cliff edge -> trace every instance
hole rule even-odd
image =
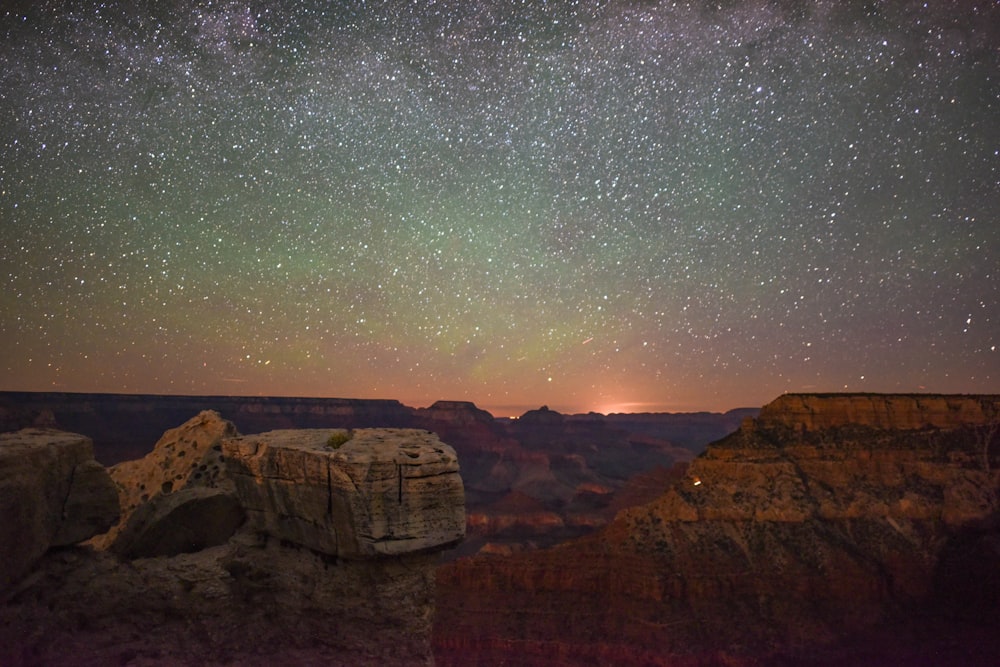
[[[1000,396],[990,395],[881,394],[790,394],[782,395],[762,408],[755,422],[762,428],[788,427],[811,431],[855,425],[887,430],[952,429],[987,425],[1000,420]]]

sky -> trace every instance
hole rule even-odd
[[[720,410],[764,404],[786,391],[1000,392],[1000,2],[536,1],[125,0],[104,2],[14,0],[0,5],[0,390],[394,398],[418,407],[438,399],[469,400],[499,416],[545,405],[567,413]]]

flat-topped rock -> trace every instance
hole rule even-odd
[[[49,429],[30,428],[13,433],[0,434],[0,557],[0,592],[21,577],[51,546],[66,546],[89,538],[107,529],[118,519],[118,501],[115,487],[106,470],[93,459],[92,443],[86,436]]]
[[[261,532],[334,556],[353,559],[389,556],[447,548],[462,540],[465,530],[464,492],[455,451],[430,432],[413,429],[311,429],[307,430],[281,430],[229,439],[222,444],[228,473],[235,483],[238,495],[251,525]]]
[[[986,424],[1000,420],[1000,395],[877,394],[785,394],[764,406],[756,420],[756,425],[763,428],[782,426],[811,431],[850,425],[858,425],[887,430],[915,430],[927,428],[947,429]]]

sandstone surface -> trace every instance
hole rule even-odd
[[[96,472],[85,437],[51,431],[32,431],[4,436],[0,452],[0,513],[31,520],[3,523],[4,588],[0,588],[0,665],[15,667],[43,665],[99,666],[328,664],[398,666],[434,664],[430,645],[435,569],[441,550],[461,538],[464,528],[464,503],[455,452],[425,431],[385,429],[358,432],[345,444],[329,437],[344,431],[279,432],[244,438],[215,413],[204,413],[166,434],[146,460],[118,468],[118,482],[146,488],[120,490],[130,515],[111,542],[95,541],[40,553],[56,541],[33,540],[33,532],[74,535],[66,525],[93,514],[92,503],[110,505],[117,515],[119,495],[105,472],[104,495],[71,490],[79,483],[92,487]],[[293,516],[298,532],[277,531]],[[323,529],[337,530],[336,538],[323,541]],[[77,513],[60,519],[57,508]],[[223,461],[221,437],[229,435]],[[72,484],[62,479],[74,472]]]
[[[165,431],[150,452],[142,458],[117,464],[108,470],[117,487],[122,518],[109,532],[94,539],[95,547],[114,549],[122,555],[173,555],[159,550],[175,551],[187,540],[193,550],[225,542],[238,524],[234,507],[238,507],[232,480],[225,474],[221,444],[223,439],[240,435],[234,425],[214,411],[206,409],[177,427]],[[192,488],[218,489],[216,504],[202,504],[203,509],[213,508],[217,511],[191,530],[198,531],[198,535],[178,536],[177,543],[172,546],[164,542],[165,536],[177,530],[179,524],[169,518],[171,510],[183,512],[192,507],[176,500],[160,498]],[[206,532],[210,525],[223,531],[212,536]],[[230,502],[220,498],[227,494],[233,497]],[[153,524],[161,520],[166,522],[162,527]],[[228,533],[224,534],[226,525],[232,526]],[[145,543],[146,538],[158,544]]]
[[[975,656],[995,655],[1000,624],[1000,428],[982,417],[996,397],[880,397],[847,395],[801,400],[783,397],[761,410],[761,418],[711,446],[658,500],[622,511],[603,532],[539,552],[460,559],[440,569],[436,644],[439,665],[487,665],[517,659],[521,665],[614,663],[623,665],[798,664],[830,647],[843,647],[844,664],[897,664],[858,658],[866,654],[852,640],[897,622],[910,636],[923,618],[940,618],[939,633],[969,630],[970,651],[949,656],[965,664],[991,664]],[[961,621],[948,620],[942,611],[959,609]],[[968,423],[943,414],[967,415]],[[801,405],[812,409],[806,422]]]
[[[50,547],[72,545],[105,530],[118,519],[117,496],[114,485],[104,468],[94,460],[91,441],[84,436],[47,429],[25,429],[14,433],[0,434],[0,535],[0,594],[24,574]]]
[[[411,429],[360,429],[348,434],[336,428],[276,431],[230,439],[223,444],[230,476],[234,479],[242,505],[246,508],[250,523],[259,530],[327,554],[345,558],[366,558],[445,548],[461,541],[465,531],[464,495],[455,451],[429,432]],[[349,437],[343,444],[335,440],[340,437]]]

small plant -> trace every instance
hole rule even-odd
[[[343,444],[352,439],[353,435],[352,429],[335,433],[329,436],[326,443],[327,447],[335,450],[340,448]]]

